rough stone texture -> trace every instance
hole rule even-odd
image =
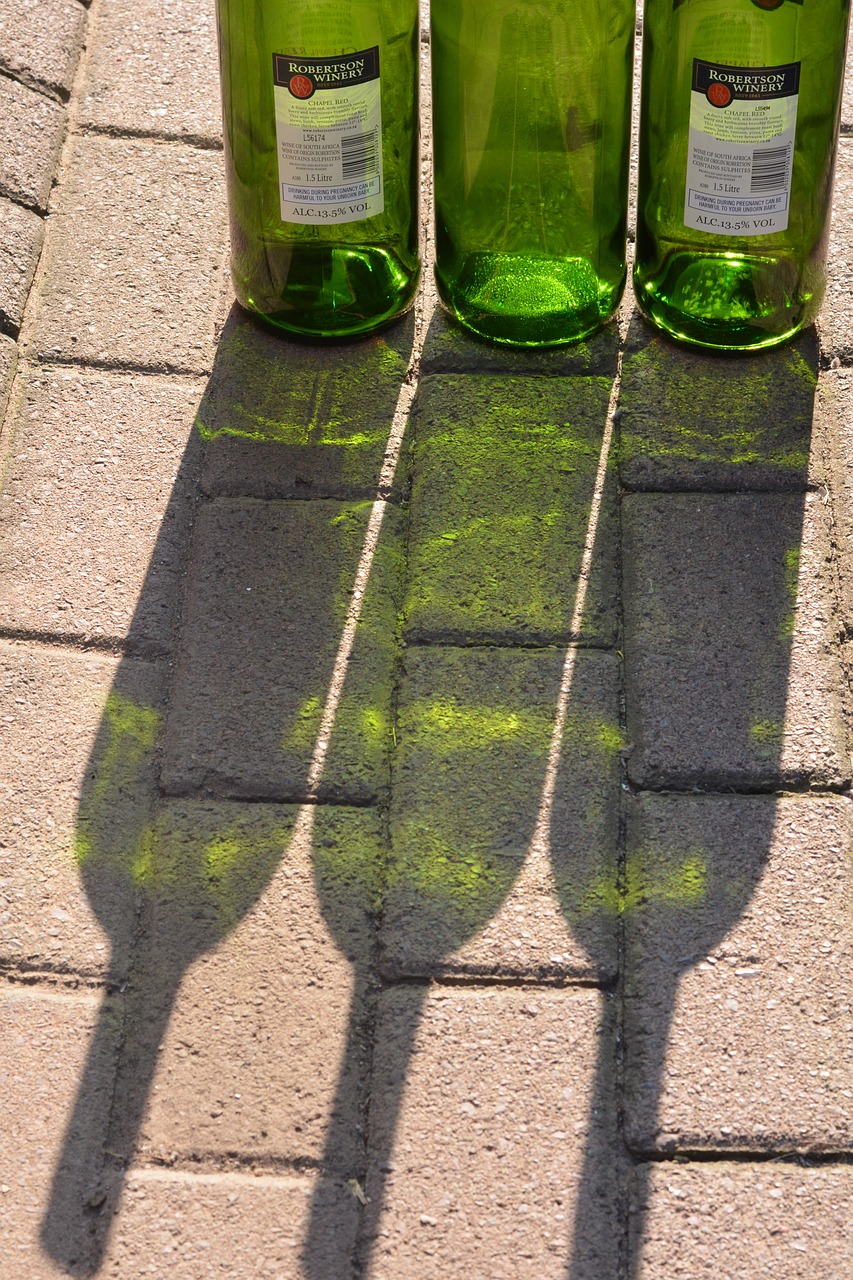
[[[619,475],[628,488],[660,490],[799,490],[824,479],[817,457],[810,451],[818,361],[817,337],[812,329],[791,346],[754,357],[724,357],[682,350],[656,337],[624,360],[619,401]]]
[[[198,383],[141,376],[87,374],[71,370],[27,373],[0,502],[0,626],[22,631],[68,637],[125,639],[136,652],[163,653],[173,646],[192,513],[198,449],[192,444],[183,459],[201,389]]]
[[[723,1273],[727,1280],[763,1280],[764,1276],[787,1280],[838,1280],[849,1271],[852,1242],[850,1225],[853,1220],[853,1167],[804,1168],[778,1163],[746,1164],[716,1163],[690,1166],[656,1165],[639,1173],[631,1203],[633,1232],[632,1251],[635,1280],[660,1280],[675,1276],[698,1280],[716,1280]]]
[[[853,47],[848,44],[848,48],[841,116],[841,129],[842,135],[853,133]]]
[[[842,621],[848,637],[853,636],[853,574],[848,570],[853,561],[853,372],[842,366],[822,372],[819,393],[819,410],[826,423],[826,435],[829,442],[830,485],[834,526],[833,533],[838,546],[838,568],[836,583]]]
[[[259,502],[252,499],[220,499],[203,508],[197,524],[182,630],[182,643],[168,720],[162,781],[171,794],[198,793],[237,798],[303,800],[313,789],[326,800],[366,803],[387,789],[391,706],[396,650],[395,634],[402,546],[397,511],[386,508],[361,607],[351,658],[336,671],[346,677],[326,748],[325,769],[319,785],[310,784],[309,773],[342,639],[372,510],[369,504]]]
[[[765,1150],[814,1152],[848,1150],[853,1140],[853,955],[849,911],[853,885],[851,801],[840,797],[644,797],[630,806],[625,905],[626,951],[626,1138],[634,1150]]]
[[[363,1166],[361,1096],[369,1063],[369,1045],[364,1036],[382,858],[378,819],[371,811],[312,806],[306,809],[179,802],[167,805],[160,814],[143,888],[150,905],[142,964],[133,977],[129,998],[131,1037],[127,1076],[118,1092],[117,1114],[128,1127],[117,1143],[122,1151],[134,1149],[133,1117],[139,1114],[153,1072],[153,1085],[138,1144],[144,1155],[164,1161],[179,1156],[221,1157],[230,1154],[319,1163],[349,1179]]]
[[[81,124],[114,132],[188,138],[218,143],[221,138],[221,122],[215,8],[209,0],[115,0],[100,11],[96,37],[87,66],[81,106]]]
[[[34,341],[41,356],[67,361],[207,373],[213,361],[215,308],[220,289],[226,218],[221,156],[179,144],[117,140],[104,137],[77,137],[51,218],[51,232],[45,252],[46,268]]]
[[[65,130],[66,114],[61,106],[22,84],[0,76],[0,194],[42,211],[46,208]]]
[[[611,386],[605,379],[479,379],[450,375],[424,379],[419,388],[413,420],[414,454],[409,553],[409,582],[405,607],[407,638],[418,642],[548,644],[577,639],[596,644],[613,643],[616,627],[615,476],[606,485],[595,529],[595,547],[589,574],[581,559],[589,530]],[[581,591],[585,602],[579,626],[572,620]]]
[[[596,1280],[617,1274],[620,1242],[616,1216],[620,1175],[612,1078],[614,1051],[611,1010],[598,993],[588,990],[460,989],[438,993],[407,987],[384,994],[378,1027],[367,1190],[368,1239],[376,1236],[367,1273],[371,1280],[425,1280],[466,1275],[504,1280],[527,1276],[545,1280],[564,1280],[570,1258],[572,1280]]]
[[[819,321],[822,352],[828,357],[836,356],[848,364],[853,360],[853,251],[851,247],[851,232],[853,228],[853,138],[843,136],[839,142],[835,178],[832,223],[828,260],[828,286]]]
[[[320,1186],[312,1175],[259,1177],[248,1174],[189,1173],[135,1168],[130,1174],[104,1264],[103,1275],[129,1280],[148,1280],[155,1265],[157,1275],[173,1280],[212,1280],[227,1276],[274,1280],[351,1280],[358,1204],[350,1189]],[[304,1257],[302,1247],[312,1209],[321,1219],[311,1257]]]
[[[468,973],[582,977],[607,981],[615,977],[617,908],[616,874],[619,813],[619,669],[612,656],[572,650],[571,683],[548,822],[546,781],[565,656],[561,651],[408,650],[399,698],[391,817],[392,861],[382,937],[385,968],[393,975]],[[544,832],[536,836],[544,812]]]
[[[623,504],[625,595],[625,647],[628,738],[634,749],[627,764],[632,781],[640,787],[758,790],[842,785],[850,775],[840,700],[840,671],[833,639],[827,508],[818,494],[801,495],[630,495]]]
[[[425,339],[421,367],[423,373],[483,373],[521,376],[543,374],[615,377],[619,347],[619,333],[616,324],[610,324],[584,342],[559,348],[521,349],[479,341],[437,306],[432,316]]]
[[[65,1262],[81,1263],[88,1257],[87,1242],[78,1227],[88,1201],[97,1202],[97,1182],[103,1162],[103,1147],[110,1106],[118,1027],[117,1012],[95,994],[59,994],[5,985],[0,993],[0,1126],[4,1135],[0,1150],[0,1243],[4,1280],[59,1280],[67,1275]],[[77,1096],[82,1078],[86,1083],[85,1098]],[[90,1204],[87,1219],[94,1219]]]
[[[27,298],[43,242],[44,224],[37,214],[0,197],[0,328],[16,335],[20,327]]]
[[[222,334],[210,380],[198,412],[199,430],[207,442],[202,486],[208,494],[270,498],[374,498],[412,350],[413,325],[411,316],[390,330],[365,341],[334,347],[289,343],[249,322],[235,305]],[[390,491],[399,495],[405,480],[405,464],[399,464]]]
[[[0,921],[3,963],[14,967],[74,971],[81,974],[121,978],[129,963],[136,922],[136,897],[133,871],[148,829],[154,781],[153,748],[158,722],[161,672],[148,664],[3,642],[0,646],[0,757],[5,763],[0,785],[0,850]]]
[[[64,99],[70,91],[85,33],[86,9],[76,0],[0,0],[0,68],[30,84],[39,85]]]
[[[2,423],[17,364],[17,345],[12,339],[0,333],[0,423]]]

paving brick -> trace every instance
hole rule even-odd
[[[234,1155],[319,1164],[349,1179],[363,1166],[361,1113],[370,1049],[364,1034],[370,1001],[369,984],[382,859],[378,818],[371,811],[314,806],[301,814],[294,808],[174,802],[165,806],[158,819],[143,887],[150,904],[142,960],[129,993],[127,1074],[118,1092],[119,1150],[132,1151],[134,1117],[141,1116],[148,1084],[154,1078],[137,1146],[150,1159]]]
[[[851,231],[853,227],[853,137],[841,137],[838,149],[834,189],[832,223],[828,260],[828,285],[819,320],[819,329],[822,351],[828,356],[837,356],[848,363],[853,359],[853,253],[851,249]]]
[[[86,24],[86,9],[76,0],[0,0],[0,68],[30,84],[39,85],[64,98],[70,92],[83,41]]]
[[[625,643],[628,737],[634,748],[628,763],[630,777],[639,787],[759,790],[841,785],[850,777],[840,699],[840,673],[834,644],[829,560],[831,548],[827,509],[819,495],[632,495],[624,501]]]
[[[212,495],[242,495],[266,498],[375,497],[401,389],[405,379],[413,342],[413,320],[411,315],[392,329],[365,341],[332,348],[289,343],[255,325],[235,306],[222,334],[211,377],[198,412],[199,429],[207,442],[203,480],[205,492]],[[392,492],[399,495],[405,482],[405,465],[397,466]]]
[[[631,1203],[634,1230],[632,1274],[638,1280],[661,1280],[672,1275],[698,1280],[717,1280],[723,1270],[727,1280],[753,1280],[770,1275],[788,1280],[837,1280],[849,1270],[853,1213],[853,1170],[850,1166],[805,1168],[776,1163],[738,1164],[724,1162],[690,1166],[656,1165],[640,1175]]]
[[[370,504],[258,502],[252,499],[218,500],[203,508],[198,521],[182,628],[182,643],[170,706],[162,780],[170,794],[198,793],[237,798],[303,800],[312,790],[308,777],[372,511]],[[396,625],[402,545],[398,513],[389,506],[385,511],[342,692],[325,755],[325,769],[316,794],[333,802],[369,803],[387,789],[391,702],[396,652]]]
[[[619,671],[613,656],[574,650],[570,693],[545,849],[537,853],[534,838],[542,806],[564,656],[555,650],[408,650],[399,698],[391,823],[393,861],[382,933],[384,966],[392,976],[467,973],[566,976],[608,980],[616,975],[616,871],[619,815]]]
[[[45,250],[46,271],[34,339],[39,355],[58,360],[199,373],[208,373],[213,362],[215,309],[220,293],[223,250],[226,242],[225,202],[220,155],[177,144],[90,137],[76,137],[51,218],[51,231]]]
[[[853,1082],[853,1014],[850,997],[853,955],[849,926],[853,816],[849,799],[838,797],[644,797],[630,806],[625,908],[626,952],[626,1136],[634,1150],[731,1150],[819,1152],[848,1149],[853,1138],[850,1101]]]
[[[174,640],[198,468],[198,446],[189,439],[201,387],[192,381],[56,370],[27,374],[0,507],[0,624],[13,630],[69,637],[126,640],[133,651],[154,654],[170,651]]]
[[[0,422],[2,422],[17,364],[17,344],[10,338],[0,333]]]
[[[419,389],[413,420],[414,454],[409,553],[409,584],[405,607],[407,639],[422,642],[461,643],[561,643],[571,638],[604,645],[614,642],[616,624],[615,474],[606,488],[595,533],[595,552],[589,574],[582,566],[611,387],[605,379],[478,379],[450,375],[424,379]],[[586,600],[579,627],[571,621],[581,590]]]
[[[0,195],[9,197],[42,211],[46,208],[65,130],[66,114],[61,106],[22,84],[0,75]]]
[[[625,485],[634,489],[671,490],[800,490],[823,479],[818,460],[810,451],[818,359],[817,337],[811,329],[792,346],[753,357],[724,357],[682,350],[658,337],[624,360],[619,400],[619,475]]]
[[[525,1276],[564,1280],[570,1258],[572,1280],[596,1280],[617,1274],[620,1243],[617,1216],[620,1174],[611,1075],[614,1052],[611,1012],[598,992],[587,990],[462,989],[428,994],[408,986],[383,995],[378,1028],[367,1186],[369,1230],[375,1238],[368,1273],[372,1280],[407,1280],[469,1275],[504,1280]],[[396,1113],[402,1091],[402,1114]]]
[[[485,373],[523,376],[541,374],[615,377],[619,348],[619,333],[616,324],[610,324],[584,342],[556,348],[522,349],[496,344],[488,344],[475,338],[438,306],[433,314],[425,337],[421,365],[422,373],[481,374]]]
[[[103,1275],[135,1280],[155,1274],[174,1280],[205,1280],[227,1276],[275,1280],[351,1280],[358,1204],[349,1188],[323,1189],[319,1209],[323,1219],[322,1233],[314,1242],[315,1252],[308,1258],[301,1252],[317,1180],[309,1175],[272,1177],[174,1172],[166,1170],[132,1169],[104,1263]]]
[[[56,995],[35,989],[5,986],[0,993],[0,1121],[4,1137],[0,1152],[0,1248],[6,1280],[56,1280],[67,1275],[66,1263],[77,1267],[73,1274],[83,1274],[91,1243],[79,1228],[84,1215],[90,1232],[103,1158],[102,1149],[109,1115],[119,1020],[110,1000],[102,1007],[99,997],[88,993]],[[82,1080],[86,1083],[82,1094],[77,1093]]]
[[[0,197],[0,328],[16,335],[20,327],[26,302],[41,249],[44,235],[44,224],[37,214]]]
[[[2,956],[5,965],[121,978],[129,964],[136,923],[136,898],[133,872],[149,826],[154,777],[152,749],[159,713],[161,671],[150,664],[4,642],[0,646],[0,757],[6,762],[0,785],[0,845],[4,853],[0,884],[0,925],[3,933]]]
[[[220,142],[222,130],[218,72],[218,54],[214,5],[206,0],[115,0],[101,10],[86,74],[81,105],[82,124],[129,134],[148,134]]]

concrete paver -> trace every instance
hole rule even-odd
[[[109,1243],[102,1274],[122,1280],[147,1280],[153,1273],[174,1280],[214,1280],[224,1274],[261,1280],[303,1280],[307,1276],[351,1280],[359,1204],[348,1187],[317,1187],[317,1178],[309,1174],[259,1178],[250,1174],[192,1174],[143,1168],[131,1170],[114,1232]],[[311,1259],[303,1259],[303,1245],[314,1200],[318,1193],[323,1219]]]
[[[60,1260],[50,1256],[61,1237],[70,1246],[69,1225],[83,1203],[98,1199],[97,1171],[102,1164],[120,1022],[118,1009],[101,1007],[101,997],[91,992],[61,995],[3,983],[0,993],[0,1119],[4,1138],[0,1151],[0,1248],[6,1280],[58,1280],[68,1274]],[[82,1268],[89,1259],[85,1240],[78,1240],[60,1256]],[[63,1140],[70,1135],[83,1162],[74,1169],[62,1163]],[[83,1069],[87,1068],[90,1091],[87,1107],[74,1106]],[[91,1047],[95,1028],[100,1023],[101,1033],[94,1056]],[[94,1171],[94,1181],[86,1179]]]
[[[367,1183],[370,1252],[364,1274],[375,1280],[473,1275],[512,1280],[524,1275],[563,1280],[571,1257],[573,1280],[595,1280],[616,1274],[620,1243],[613,1217],[619,1194],[619,1160],[612,1106],[613,1013],[599,993],[587,990],[464,989],[429,992],[410,987],[387,991],[381,1001],[370,1129],[370,1161]],[[594,1062],[601,1051],[608,1065],[597,1078]],[[395,1129],[395,1105],[402,1089],[401,1115]]]
[[[370,498],[375,497],[412,348],[413,324],[411,315],[395,328],[366,341],[331,348],[288,343],[252,324],[236,305],[222,332],[213,369],[199,409],[198,426],[206,442],[203,485],[206,494],[266,498]],[[405,490],[406,460],[400,461],[388,493],[398,497]]]
[[[44,358],[82,363],[198,373],[208,373],[213,362],[215,313],[221,285],[222,255],[226,241],[226,220],[221,156],[179,144],[77,136],[51,217],[53,222],[33,339],[37,352]]]
[[[635,1227],[634,1260],[636,1280],[659,1280],[673,1276],[689,1276],[691,1280],[716,1280],[723,1266],[726,1280],[759,1280],[771,1276],[794,1280],[839,1280],[851,1251],[850,1223],[853,1219],[853,1168],[847,1167],[799,1167],[781,1163],[680,1165],[666,1163],[644,1171],[640,1187],[635,1189],[631,1208]]]
[[[586,341],[568,347],[521,350],[506,346],[486,344],[466,332],[437,307],[432,315],[424,342],[421,369],[424,374],[477,374],[492,373],[525,377],[538,374],[614,377],[616,372],[620,339],[616,324],[610,324]]]
[[[66,125],[66,113],[62,106],[24,85],[0,75],[0,194],[40,211],[46,210]]]
[[[3,829],[0,913],[3,964],[25,969],[51,970],[119,979],[129,967],[136,926],[136,895],[132,869],[149,822],[155,780],[153,752],[164,674],[155,664],[118,661],[112,657],[0,641],[0,753],[5,765],[0,785],[0,820]]]
[[[64,99],[69,94],[83,42],[86,25],[86,8],[76,0],[0,0],[0,68],[26,83],[39,86]]]
[[[850,800],[842,797],[643,797],[630,808],[627,862],[626,937],[626,1137],[635,1150],[842,1151],[853,1143],[853,1010],[850,998],[853,950],[849,927],[853,817]]]
[[[569,976],[610,981],[616,975],[616,898],[620,732],[618,667],[612,655],[576,651],[558,769],[541,852],[536,842],[564,661],[563,652],[489,649],[415,649],[407,652],[398,703],[391,829],[392,865],[383,925],[383,965],[390,975],[484,974]]]
[[[165,653],[173,647],[198,471],[198,451],[191,439],[194,411],[202,390],[195,381],[53,369],[25,375],[0,505],[0,624],[13,630],[74,638],[124,641],[134,652]]]
[[[168,793],[299,801],[313,792],[309,776],[368,529],[371,507],[363,503],[260,502],[252,499],[220,499],[202,508],[196,528],[179,658],[168,718],[162,779]],[[387,790],[396,624],[402,544],[398,514],[390,505],[385,512],[331,737],[325,745],[325,769],[316,794],[331,802],[369,803]]]
[[[833,200],[833,214],[828,259],[828,285],[818,324],[822,351],[827,359],[836,357],[849,364],[853,355],[853,255],[850,248],[850,228],[853,217],[853,138],[842,137],[838,149]]]
[[[833,520],[833,534],[837,545],[836,584],[841,622],[848,638],[853,634],[853,576],[848,570],[853,554],[853,414],[850,407],[853,402],[853,374],[849,368],[843,366],[823,372],[820,388],[821,410],[828,423],[830,484]]]
[[[638,349],[625,357],[619,396],[619,475],[630,489],[671,490],[799,490],[821,482],[820,457],[811,446],[818,354],[817,339],[812,329],[793,345],[754,357],[725,357],[681,350],[635,325]],[[778,413],[781,402],[785,407],[784,416]]]
[[[363,1163],[363,1093],[369,1061],[369,980],[382,859],[379,823],[372,811],[312,807],[306,815],[293,808],[172,802],[159,814],[144,891],[150,905],[142,963],[133,976],[131,1002],[136,1014],[129,1032],[131,1075],[117,1096],[131,1099],[142,1080],[154,1079],[137,1146],[148,1161],[190,1157],[214,1160],[239,1151],[242,1156],[325,1166],[347,1178],[357,1175]],[[137,1102],[119,1105],[121,1115],[136,1115]],[[134,1132],[121,1136],[119,1147],[133,1149]],[[167,1028],[161,1010],[174,1008]]]
[[[595,553],[588,573],[581,557],[590,526],[610,393],[607,379],[475,378],[449,375],[425,378],[419,388],[413,419],[414,452],[405,635],[417,643],[553,644],[572,639],[603,645],[614,642],[616,627],[615,485],[607,483],[595,530]],[[579,591],[586,601],[579,623],[572,621]]]
[[[221,142],[221,120],[215,11],[213,3],[198,4],[197,0],[114,0],[99,12],[96,36],[87,65],[80,106],[82,124],[109,132],[186,138],[209,143]]]
[[[639,787],[759,790],[843,785],[850,777],[840,694],[841,682],[832,616],[831,548],[828,512],[818,494],[780,495],[632,495],[623,504],[625,587],[625,644],[628,735],[634,749],[628,764],[630,778]]]
[[[43,242],[44,228],[43,221],[37,214],[10,201],[0,198],[0,328],[16,336],[19,330],[25,305]]]
[[[0,421],[2,423],[17,364],[17,344],[9,337],[0,333]]]

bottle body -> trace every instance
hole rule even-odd
[[[554,345],[580,339],[601,326],[617,307],[624,285],[633,39],[635,0],[558,0],[546,5],[536,0],[431,0],[436,232],[436,276],[441,303],[469,329],[491,340],[525,346]]]
[[[342,338],[372,332],[404,312],[413,300],[420,269],[418,221],[418,0],[217,0],[225,150],[232,251],[232,276],[238,300],[249,312],[283,332],[307,339]]]
[[[814,321],[822,301],[849,15],[849,0],[646,0],[644,31],[635,291],[640,308],[669,335],[689,343],[727,350],[754,350],[777,345]]]

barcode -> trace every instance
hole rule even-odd
[[[344,181],[363,180],[375,176],[378,172],[377,137],[377,128],[369,132],[343,136],[340,140],[341,145],[342,175]]]
[[[751,183],[750,190],[751,194],[770,193],[787,190],[788,176],[791,146],[789,142],[786,146],[752,151]]]

